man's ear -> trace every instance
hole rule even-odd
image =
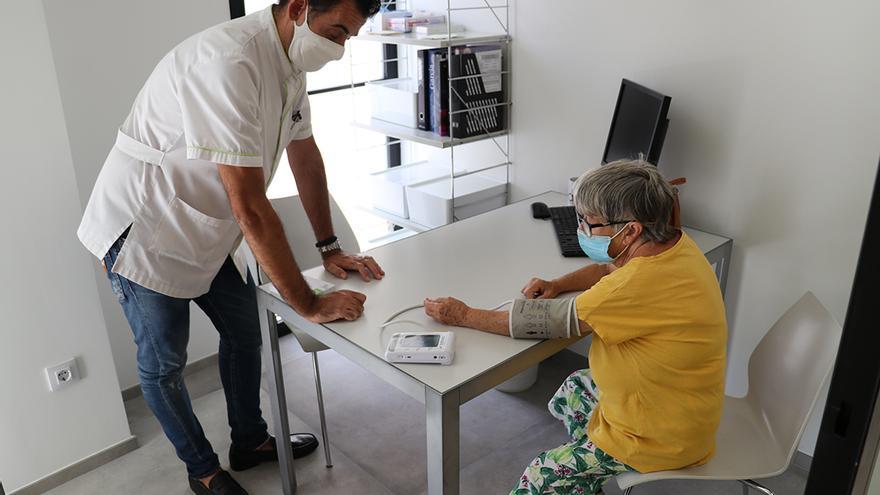
[[[298,25],[302,25],[307,11],[308,0],[290,0],[287,5],[286,10],[287,10],[286,15]]]

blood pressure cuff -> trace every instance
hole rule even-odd
[[[562,339],[580,335],[574,297],[564,299],[518,299],[513,301],[510,311],[509,331],[511,338],[524,339]]]

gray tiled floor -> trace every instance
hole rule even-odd
[[[424,406],[331,351],[325,351],[320,357],[334,467],[326,470],[321,451],[297,462],[298,493],[420,495],[426,490]],[[505,494],[536,453],[567,441],[563,428],[546,412],[546,402],[567,374],[585,364],[582,357],[569,353],[563,353],[541,364],[539,383],[523,394],[508,394],[491,391],[464,405],[461,411],[461,493],[468,495]],[[84,494],[155,494],[182,495],[189,493],[184,470],[141,397],[125,403],[133,434],[139,438],[139,449],[48,492],[53,495]],[[291,337],[281,339],[292,431],[319,431],[311,360]],[[229,444],[224,398],[215,369],[204,369],[186,379],[197,415],[225,466]],[[660,482],[636,488],[637,495],[742,494],[740,487],[734,482]],[[264,465],[234,476],[254,495],[280,493],[278,474],[273,465]],[[781,476],[764,481],[779,495],[802,495],[806,476],[794,467]],[[613,481],[606,486],[607,495],[620,494]],[[268,418],[268,397],[263,393],[263,409]]]

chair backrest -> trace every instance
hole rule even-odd
[[[308,216],[305,211],[299,196],[298,195],[272,199],[270,201],[281,221],[287,241],[301,270],[305,270],[322,264],[322,259],[319,252],[314,246],[315,238]],[[335,200],[330,196],[331,218],[335,234],[339,238],[342,248],[350,252],[360,252],[359,245],[351,227]],[[253,264],[253,255],[248,248],[248,260]],[[261,272],[263,282],[269,281],[265,273]]]
[[[812,293],[807,291],[773,326],[760,342],[749,360],[749,386],[748,399],[759,407],[773,434],[775,442],[790,461],[796,449],[824,382],[828,379],[834,363],[842,331],[840,326]]]

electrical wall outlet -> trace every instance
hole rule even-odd
[[[58,365],[46,368],[46,374],[50,389],[53,392],[68,386],[80,378],[78,369],[75,358],[67,361]]]

